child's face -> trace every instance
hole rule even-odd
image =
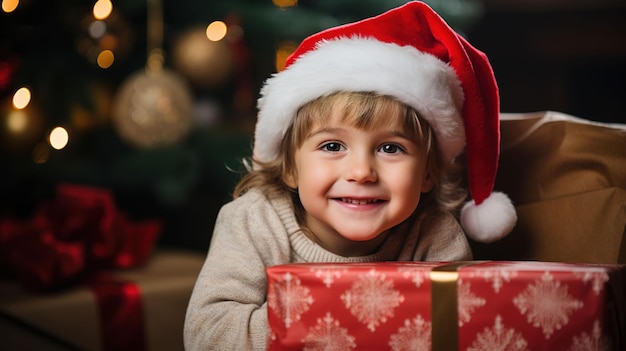
[[[433,185],[426,172],[427,155],[424,147],[403,132],[400,117],[379,116],[388,122],[374,128],[360,129],[342,121],[334,109],[330,121],[321,125],[314,125],[301,147],[295,151],[295,174],[287,179],[287,185],[298,189],[299,196],[306,213],[305,224],[313,233],[313,240],[331,252],[345,256],[365,255],[375,250],[386,237],[387,230],[401,223],[413,213],[419,202],[421,193],[429,191]]]

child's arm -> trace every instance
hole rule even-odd
[[[188,307],[184,334],[186,350],[265,350],[267,334],[266,286],[265,266],[289,261],[289,246],[286,233],[277,214],[268,206],[254,206],[264,204],[264,198],[246,196],[247,202],[240,198],[222,208],[217,220],[209,253],[199,276]]]

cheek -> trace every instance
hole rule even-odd
[[[421,195],[421,189],[417,183],[413,182],[406,182],[403,187],[398,181],[397,185],[396,194],[402,197],[403,199],[404,206],[411,207],[416,207],[419,202]]]
[[[397,212],[399,216],[405,219],[409,217],[415,210],[418,207],[422,194],[418,185],[412,183],[406,185],[408,186],[402,188],[398,188],[395,196],[398,201],[395,203]]]
[[[394,189],[396,194],[402,197],[407,205],[418,204],[424,185],[425,180],[420,168],[415,167],[415,168],[394,171],[389,173],[388,184]]]
[[[307,212],[312,213],[317,213],[322,210],[326,205],[327,195],[335,182],[335,178],[333,175],[332,167],[329,167],[320,162],[312,162],[310,160],[306,164],[302,164],[298,169],[299,173],[298,184],[298,193],[302,204]]]
[[[315,173],[320,172],[320,169],[324,167],[324,163],[316,156],[315,152],[308,150],[300,150],[297,154],[295,161],[295,165],[297,170],[299,174],[308,175]]]
[[[325,187],[329,181],[332,177],[332,168],[326,167],[322,164],[313,162],[308,162],[298,167],[299,176],[298,181],[299,188],[316,189],[318,190]]]

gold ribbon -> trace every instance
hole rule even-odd
[[[457,284],[459,275],[458,270],[463,267],[480,263],[485,261],[460,261],[433,268],[430,272],[431,288],[432,351],[443,351],[458,350],[459,345],[458,338],[458,307]]]

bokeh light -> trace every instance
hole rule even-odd
[[[49,142],[52,147],[57,150],[63,149],[68,143],[69,139],[69,135],[66,129],[62,127],[55,127],[51,132],[49,136]]]
[[[28,98],[31,101],[27,104],[23,102],[17,104],[25,106],[20,109],[16,108],[13,101],[16,95],[19,97],[15,100],[20,100],[19,95],[30,95],[30,93],[22,93],[7,97],[0,102],[0,151],[23,152],[30,150],[37,140],[41,140],[44,134],[45,120],[35,101]],[[26,92],[26,89],[20,92]]]
[[[86,58],[88,62],[98,65],[101,68],[109,68],[113,63],[113,58],[116,63],[125,61],[133,47],[135,37],[134,32],[127,22],[119,12],[113,9],[110,15],[104,19],[95,19],[92,13],[84,14],[77,26],[78,34],[74,41],[77,52]],[[111,53],[103,52],[110,49]]]
[[[276,52],[275,63],[276,71],[279,72],[283,70],[287,59],[297,48],[297,43],[288,41],[289,42],[284,42],[280,43],[278,48]]]
[[[2,10],[6,13],[10,13],[14,11],[15,11],[19,4],[19,0],[3,0],[2,3]]]
[[[13,106],[17,109],[24,109],[30,103],[31,97],[31,93],[29,89],[25,87],[21,87],[23,88],[18,89],[14,95],[12,100]]]
[[[88,32],[91,37],[95,39],[101,38],[106,32],[107,31],[107,27],[105,22],[100,20],[96,20],[91,23],[88,28]]]
[[[282,8],[288,7],[295,6],[299,3],[298,2],[297,0],[272,0],[274,5],[275,5]]]
[[[14,134],[18,134],[23,133],[26,129],[28,125],[28,117],[24,111],[18,110],[13,110],[8,113],[6,117],[6,126],[7,130]]]
[[[104,50],[108,50],[115,51],[119,46],[119,41],[117,37],[111,34],[106,34],[101,38],[100,39],[100,43],[99,41],[100,47]]]
[[[207,26],[206,33],[207,38],[212,41],[219,41],[223,39],[226,35],[228,30],[226,25],[224,22],[220,21],[214,21]]]
[[[95,19],[100,20],[106,19],[111,13],[113,8],[113,6],[110,0],[99,0],[94,4],[93,11],[93,15]]]
[[[104,69],[109,68],[114,62],[114,55],[112,51],[110,50],[104,50],[98,55],[97,60],[97,62],[98,66]]]

